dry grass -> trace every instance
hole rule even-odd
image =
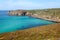
[[[44,26],[32,28],[23,30],[15,31],[17,32],[12,32],[8,33],[0,34],[0,40],[60,40],[60,23],[56,23],[58,24],[55,24]]]

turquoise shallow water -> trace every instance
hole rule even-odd
[[[4,32],[11,32],[11,31],[22,30],[22,29],[26,29],[26,28],[32,28],[32,27],[41,26],[43,25],[53,24],[54,22],[47,21],[42,19],[37,19],[37,18],[29,17],[29,16],[8,16],[4,14],[5,16],[2,15],[2,16],[0,16],[0,33],[4,33]],[[0,14],[1,15],[1,14]]]

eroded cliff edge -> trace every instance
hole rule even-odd
[[[57,8],[53,9],[48,9],[36,10],[13,10],[9,11],[9,15],[20,16],[31,16],[37,18],[41,18],[47,20],[58,22],[60,23],[60,8]]]
[[[12,10],[8,12],[11,17],[11,15],[14,16],[31,16],[33,14],[29,12],[24,10]]]

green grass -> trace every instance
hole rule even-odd
[[[59,16],[60,18],[60,8],[50,8],[52,9],[47,9],[35,10],[26,10],[34,14],[38,14],[47,15]]]

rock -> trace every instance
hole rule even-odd
[[[20,16],[31,16],[32,14],[32,13],[22,10],[17,10],[15,11],[9,11],[9,15],[13,15]]]

